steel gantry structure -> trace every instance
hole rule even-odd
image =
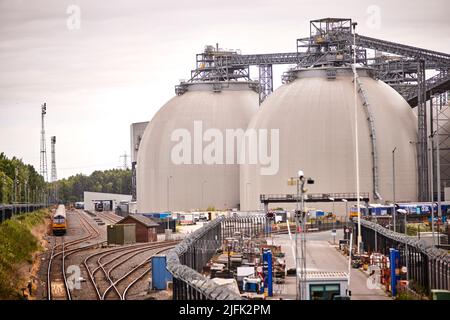
[[[283,74],[282,81],[286,84],[295,79],[295,71],[301,68],[320,67],[332,67],[352,64],[353,49],[355,50],[356,62],[373,69],[374,77],[387,83],[404,97],[411,107],[417,107],[418,123],[418,139],[414,142],[417,146],[419,201],[428,201],[430,184],[429,177],[430,160],[428,154],[430,128],[436,120],[431,113],[426,110],[427,103],[432,97],[441,101],[441,107],[448,104],[448,93],[450,89],[450,54],[430,50],[369,37],[352,33],[352,20],[339,18],[325,18],[310,21],[310,36],[303,38],[297,39],[297,51],[284,53],[252,54],[243,55],[236,51],[223,50],[218,47],[207,46],[204,52],[197,55],[197,62],[196,69],[192,71],[190,80],[180,83],[176,88],[176,95],[184,94],[186,87],[186,83],[200,81],[229,81],[250,80],[249,66],[257,66],[259,70],[259,100],[261,104],[273,91],[273,65],[297,65]],[[436,74],[426,80],[426,71],[432,71]],[[374,57],[368,57],[367,50],[374,51]],[[450,138],[450,131],[445,137],[440,139],[446,141]],[[355,36],[355,48],[353,48],[353,36]],[[331,68],[329,76],[333,78],[333,72]],[[436,112],[442,114],[442,110]]]

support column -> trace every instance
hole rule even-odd
[[[425,60],[420,60],[418,63],[417,78],[418,86],[417,84],[418,94],[418,142],[417,146],[418,166],[418,191],[419,201],[427,201],[429,193],[428,188],[428,165],[427,142],[427,130],[426,107],[425,65]]]
[[[260,86],[259,97],[259,104],[261,104],[273,91],[273,81],[272,64],[266,64],[262,65],[259,65],[259,82]]]

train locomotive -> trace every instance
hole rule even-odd
[[[54,235],[63,235],[66,233],[67,229],[67,224],[66,211],[65,206],[61,204],[61,205],[58,206],[52,219],[52,230]]]

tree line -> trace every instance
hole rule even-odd
[[[83,192],[85,191],[111,193],[127,194],[131,194],[131,169],[109,169],[111,170],[99,171],[94,171],[90,176],[79,174],[57,181],[58,194],[57,198],[64,203],[69,202],[83,201]]]
[[[0,155],[0,203],[28,202],[32,203],[47,202],[48,197],[52,203],[58,201],[62,203],[83,201],[83,191],[127,194],[131,194],[131,169],[113,169],[102,171],[95,171],[89,175],[78,174],[52,183],[46,183],[43,178],[35,169],[32,165],[26,164],[20,159],[13,157],[9,160],[3,152]]]
[[[20,159],[13,157],[9,160],[3,152],[0,155],[0,203],[27,202],[41,202],[47,191],[47,185],[42,177],[35,169],[32,165],[26,164]]]

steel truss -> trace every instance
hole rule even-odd
[[[442,95],[446,97],[450,88],[450,54],[425,49],[355,34],[356,47],[353,49],[352,19],[326,18],[310,21],[310,37],[297,39],[297,52],[243,55],[236,51],[219,49],[218,47],[206,46],[204,52],[197,55],[196,69],[192,71],[190,80],[183,82],[176,86],[176,95],[183,94],[187,89],[188,84],[194,82],[214,82],[218,83],[217,91],[221,91],[220,82],[237,81],[241,80],[250,81],[249,66],[259,66],[259,87],[254,90],[259,92],[259,100],[261,104],[273,90],[273,82],[272,65],[297,65],[283,74],[282,83],[288,83],[296,79],[295,73],[299,68],[348,66],[352,64],[352,55],[355,50],[358,63],[374,68],[375,77],[386,82],[401,94],[412,107],[418,107],[418,141],[414,141],[418,147],[419,199],[425,201],[429,195],[429,189],[428,132],[428,125],[426,107],[426,103],[432,95]],[[425,75],[426,70],[435,70],[437,74],[426,80]],[[375,58],[368,58],[366,50],[375,50],[376,54]],[[442,142],[450,140],[450,133],[441,133],[446,136],[441,138]],[[444,165],[443,170],[450,170],[449,166]]]

